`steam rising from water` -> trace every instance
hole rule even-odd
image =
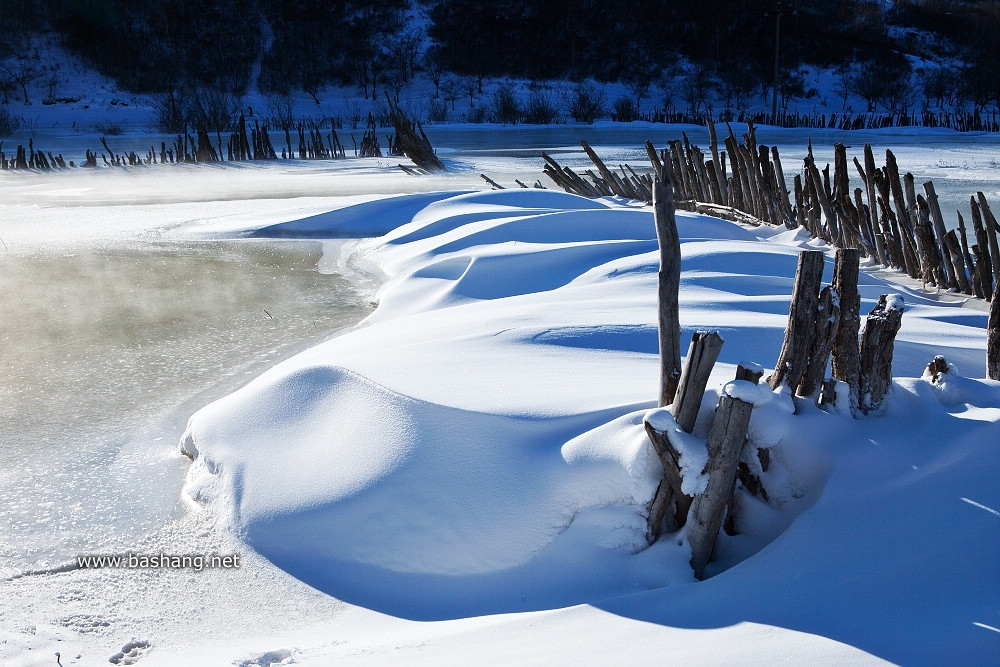
[[[175,449],[187,416],[201,405],[252,378],[261,368],[340,327],[360,320],[367,312],[343,277],[316,272],[321,244],[309,242],[216,241],[212,242],[143,242],[29,254],[6,254],[0,276],[0,461],[20,461],[17,466],[0,466],[0,557],[8,566],[59,561],[112,539],[127,540],[177,509],[177,489],[184,466]]]

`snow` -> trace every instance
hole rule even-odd
[[[769,386],[765,385],[761,385],[744,380],[735,380],[726,383],[722,389],[722,394],[751,404],[755,407],[759,407],[767,403],[772,399],[774,394]]]
[[[188,507],[127,545],[130,552],[242,553],[239,571],[58,570],[58,563],[0,583],[0,659],[6,664],[50,664],[58,649],[64,665],[104,664],[117,654],[142,664],[459,664],[644,663],[653,655],[686,664],[772,664],[778,660],[823,664],[984,664],[1000,650],[1000,567],[997,563],[1000,447],[1000,383],[983,379],[986,314],[864,269],[859,284],[865,311],[884,293],[901,293],[908,304],[895,348],[894,385],[882,416],[857,420],[761,385],[732,381],[738,364],[769,369],[781,347],[798,251],[807,246],[827,251],[826,281],[832,275],[832,250],[798,232],[746,228],[709,217],[678,212],[682,260],[680,307],[682,333],[717,329],[726,339],[692,434],[677,434],[686,491],[698,492],[714,408],[722,392],[755,403],[748,435],[751,447],[770,450],[770,468],[756,466],[769,502],[737,492],[739,536],[721,535],[707,582],[694,581],[683,532],[646,544],[646,510],[661,473],[642,421],[673,429],[668,411],[657,408],[656,235],[649,208],[532,189],[485,192],[467,165],[456,176],[414,180],[368,161],[350,165],[196,168],[140,173],[5,175],[2,237],[11,256],[44,247],[67,253],[91,239],[327,239],[319,266],[356,279],[379,306],[361,324],[271,367],[241,388],[193,412],[172,458],[151,458],[151,465],[187,466],[183,487],[162,484]],[[954,366],[935,383],[921,373],[937,353]],[[16,465],[30,467],[32,454],[23,452]],[[66,226],[65,213],[86,224]]]
[[[595,608],[668,627],[733,627],[751,618],[849,644],[890,661],[980,657],[994,639],[978,625],[992,613],[987,592],[999,589],[987,559],[990,525],[941,507],[949,496],[995,507],[997,495],[979,464],[997,459],[996,426],[989,414],[967,415],[992,389],[990,382],[973,380],[959,417],[947,411],[926,380],[904,377],[917,355],[902,336],[897,386],[885,419],[856,421],[820,410],[762,387],[731,380],[737,360],[774,358],[780,345],[797,249],[717,220],[679,213],[683,260],[681,312],[683,330],[724,327],[726,342],[710,385],[755,404],[750,443],[772,450],[772,467],[761,476],[771,502],[739,494],[741,535],[722,538],[708,584],[693,584],[683,536],[645,547],[645,509],[658,481],[657,463],[641,429],[642,420],[671,429],[669,412],[647,409],[656,387],[655,250],[651,212],[552,192],[514,191],[457,194],[435,200],[389,234],[353,244],[346,260],[382,271],[379,308],[361,327],[274,367],[248,386],[192,416],[185,437],[198,447],[184,492],[270,562],[336,598],[400,618],[433,622],[562,608],[571,616]],[[687,493],[697,493],[716,390],[707,396],[694,434],[677,439]],[[907,313],[903,332],[935,326],[927,305]],[[869,276],[863,282],[866,301],[891,287]],[[945,618],[937,614],[945,589],[956,595]],[[939,337],[921,341],[948,355],[954,351]],[[982,354],[984,342],[962,333],[965,343]],[[831,599],[830,616],[814,606],[815,599]],[[951,517],[927,526],[924,512]],[[851,602],[857,595],[869,600],[864,609]],[[926,488],[954,488],[947,497]]]
[[[902,295],[896,293],[887,295],[886,302],[886,311],[891,311],[893,310],[903,312],[905,309],[905,302]]]

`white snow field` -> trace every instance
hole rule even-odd
[[[758,397],[751,424],[751,443],[771,450],[767,504],[739,491],[739,536],[722,535],[706,582],[695,581],[682,533],[646,545],[645,514],[661,470],[641,425],[657,396],[656,240],[651,209],[620,201],[592,201],[550,190],[481,191],[477,168],[423,180],[399,176],[372,160],[324,171],[325,166],[187,168],[126,174],[4,176],[1,235],[10,254],[42,246],[61,253],[94,239],[301,239],[324,240],[319,270],[344,274],[379,305],[362,323],[273,366],[241,388],[194,411],[177,446],[149,449],[152,464],[183,472],[157,482],[157,492],[187,505],[137,534],[99,543],[105,554],[240,554],[240,568],[73,569],[74,555],[9,570],[0,584],[0,663],[17,665],[66,665],[477,664],[992,664],[1000,650],[1000,384],[984,378],[986,313],[957,297],[923,293],[865,267],[860,282],[865,314],[882,293],[901,293],[907,307],[894,352],[894,385],[884,413],[859,420],[780,393]],[[677,214],[682,246],[681,323],[686,342],[694,330],[717,330],[725,340],[689,449],[702,446],[720,390],[745,360],[771,368],[781,346],[798,252],[804,248],[827,250],[826,282],[831,278],[833,251],[796,231],[750,228],[699,215]],[[922,370],[939,353],[955,368],[936,385]],[[30,449],[3,464],[15,471],[31,467]],[[71,210],[90,224],[69,230],[58,215]]]

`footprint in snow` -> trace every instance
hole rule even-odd
[[[254,657],[248,658],[239,663],[237,667],[270,667],[273,665],[290,664],[292,654],[290,650],[286,649],[279,649],[264,653]]]
[[[108,659],[110,663],[118,665],[132,665],[138,662],[145,654],[152,645],[147,641],[141,640],[139,641],[131,641],[123,646],[121,652],[115,654]]]

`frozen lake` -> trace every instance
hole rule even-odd
[[[177,454],[177,440],[191,411],[237,387],[274,362],[342,327],[360,320],[370,310],[343,277],[318,273],[319,242],[207,241],[155,241],[136,240],[41,248],[37,252],[6,253],[0,273],[0,420],[0,459],[17,463],[0,469],[0,558],[5,568],[41,567],[110,545],[123,534],[135,535],[181,510],[177,490],[186,467]]]

